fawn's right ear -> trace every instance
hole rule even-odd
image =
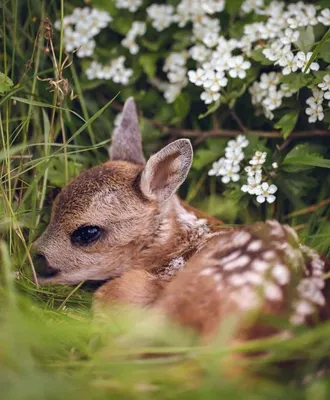
[[[171,143],[154,155],[150,157],[142,173],[141,180],[141,189],[143,193],[147,198],[164,202],[172,196],[184,181],[191,167],[193,156],[193,150],[190,141],[187,139],[180,139]]]
[[[112,139],[112,144],[109,149],[109,153],[111,161],[127,161],[136,164],[145,164],[145,159],[143,154],[141,137],[139,127],[138,117],[135,104],[133,97],[129,97],[126,101],[123,108],[121,120],[119,126],[114,131]]]

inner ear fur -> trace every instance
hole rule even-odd
[[[110,160],[115,161],[126,161],[135,164],[145,164],[145,159],[143,153],[141,136],[140,134],[138,117],[135,103],[133,97],[129,97],[126,101],[123,108],[122,115],[119,126],[114,131],[112,139],[112,144],[109,149]]]
[[[141,189],[144,195],[148,198],[162,202],[168,200],[176,191],[184,181],[191,167],[193,156],[193,152],[191,144],[188,139],[180,139],[165,147],[149,159],[142,173],[141,180]]]

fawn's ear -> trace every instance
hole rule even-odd
[[[127,161],[136,164],[145,164],[145,159],[143,154],[141,137],[139,129],[138,117],[135,104],[133,97],[129,97],[126,101],[123,108],[120,124],[114,131],[112,139],[112,144],[109,149],[109,153],[111,161]]]
[[[184,181],[191,167],[193,156],[193,150],[190,141],[187,139],[179,139],[168,145],[150,158],[147,163],[141,177],[141,189],[144,195],[148,198],[162,202],[168,200],[176,191]]]

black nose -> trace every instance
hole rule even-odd
[[[39,277],[46,278],[52,277],[58,274],[58,270],[50,266],[46,258],[43,254],[39,253],[33,257],[33,262],[36,272]]]

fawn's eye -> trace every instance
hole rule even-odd
[[[84,246],[88,245],[97,240],[98,240],[101,235],[102,231],[100,227],[94,226],[83,226],[74,231],[71,235],[71,242],[76,245]]]

